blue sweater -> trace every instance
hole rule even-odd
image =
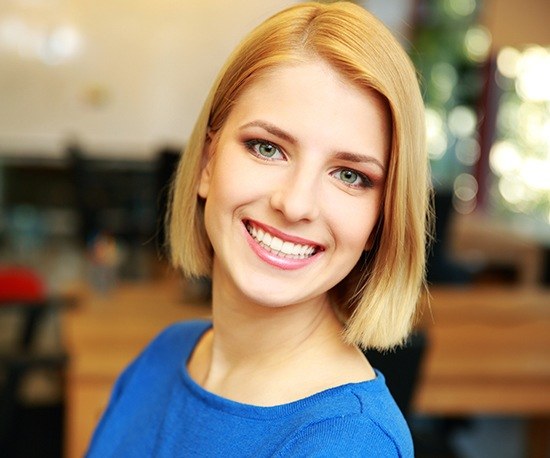
[[[301,400],[272,407],[262,407],[238,403],[207,392],[192,380],[186,370],[185,364],[201,336],[212,324],[206,321],[191,321],[172,325],[159,335],[124,372],[115,385],[110,402],[93,436],[88,453],[89,458],[126,457],[341,457],[413,457],[412,441],[406,422],[391,396],[380,372],[374,380],[344,385],[321,392]]]

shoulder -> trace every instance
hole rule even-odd
[[[399,437],[382,427],[371,419],[358,416],[347,416],[343,417],[326,419],[311,425],[299,432],[291,441],[287,443],[277,456],[303,456],[319,458],[324,457],[338,457],[345,456],[349,458],[361,457],[382,458],[410,458],[414,457],[412,442],[408,436]]]
[[[164,406],[170,402],[170,394],[180,377],[183,361],[192,351],[198,339],[212,324],[208,321],[189,321],[174,324],[160,332],[118,378],[113,388],[109,403],[93,435],[89,451],[89,456],[106,456],[100,450],[112,450],[115,445],[120,443],[123,437],[129,436],[129,430],[133,428],[144,433],[155,428],[151,418],[162,418]],[[149,429],[134,428],[136,424],[142,425],[144,421]]]
[[[146,348],[144,352],[157,350],[163,347],[170,346],[177,344],[182,350],[187,349],[192,350],[199,339],[204,332],[211,327],[211,322],[207,320],[192,320],[190,321],[186,321],[178,322],[169,326],[159,333]]]
[[[152,381],[157,380],[160,373],[166,374],[178,371],[183,361],[189,357],[201,335],[211,326],[211,322],[204,320],[193,320],[173,324],[166,328],[155,337],[124,371],[118,379],[113,392],[115,397],[121,391],[130,383],[137,380],[141,384],[148,380]]]
[[[306,423],[285,444],[278,456],[339,457],[364,457],[364,456],[385,458],[396,457],[408,458],[414,456],[412,438],[407,424],[386,386],[382,375],[377,372],[377,379],[364,383],[352,384],[327,392],[328,396],[324,401],[323,414]],[[326,404],[334,406],[327,408]]]

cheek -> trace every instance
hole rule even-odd
[[[249,167],[244,164],[239,154],[229,154],[226,152],[220,152],[213,164],[209,184],[209,192],[207,202],[210,200],[210,204],[218,207],[219,211],[230,210],[244,203],[252,197],[261,180],[254,179]]]
[[[333,212],[331,218],[332,223],[331,225],[335,235],[339,241],[340,246],[344,246],[358,256],[364,250],[369,248],[369,244],[372,239],[371,235],[374,230],[379,217],[380,199],[371,195],[369,199],[362,200],[356,203],[342,202],[332,207],[338,210]]]

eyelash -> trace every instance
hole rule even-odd
[[[271,142],[259,139],[251,139],[244,142],[245,147],[256,157],[262,160],[267,161],[286,160],[286,158],[280,147]],[[334,177],[344,185],[348,187],[361,189],[372,188],[374,185],[373,181],[365,174],[351,168],[340,167],[330,173],[331,176]],[[341,173],[344,172],[351,172],[357,175],[360,180],[360,184],[349,183],[335,176],[337,173]],[[267,146],[275,149],[284,159],[273,159],[272,157],[263,155],[256,149],[262,146]]]
[[[375,187],[373,181],[365,174],[353,169],[349,168],[345,168],[341,167],[331,172],[331,176],[335,177],[336,179],[340,181],[346,186],[353,188],[363,189]],[[359,185],[354,183],[349,183],[345,181],[340,178],[336,177],[336,174],[341,173],[344,172],[351,172],[357,175],[357,177],[360,181]]]

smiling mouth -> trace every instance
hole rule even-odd
[[[321,250],[321,247],[317,245],[301,244],[291,242],[287,240],[284,240],[254,225],[249,221],[245,221],[245,225],[248,232],[255,241],[266,250],[273,254],[282,258],[295,259],[306,259],[311,257]]]

